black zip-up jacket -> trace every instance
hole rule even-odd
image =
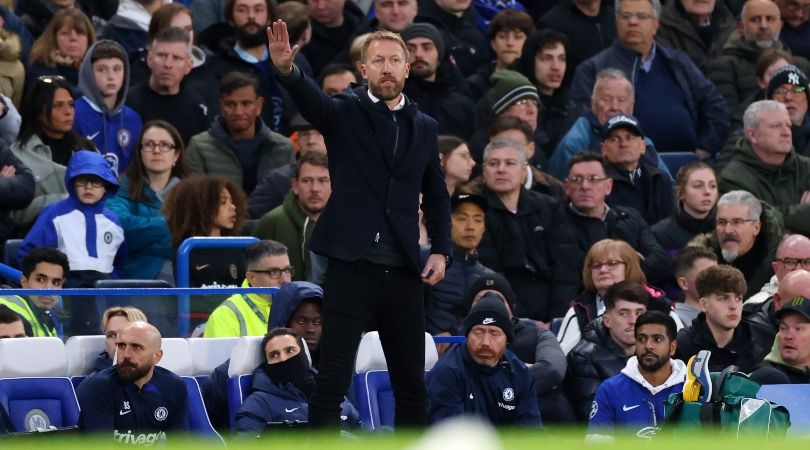
[[[593,56],[610,45],[616,36],[616,23],[614,7],[603,1],[597,17],[588,17],[574,5],[571,0],[560,2],[540,18],[538,29],[551,28],[566,35],[569,39],[571,49],[567,57],[567,64],[569,68],[574,68],[581,62]]]
[[[674,358],[687,362],[701,350],[711,350],[711,356],[709,362],[709,371],[718,372],[731,365],[736,365],[743,373],[751,373],[763,359],[771,348],[763,349],[753,337],[750,325],[742,320],[735,330],[732,340],[722,349],[717,346],[715,339],[707,325],[705,313],[700,313],[690,326],[683,328],[678,334],[677,339],[678,343]]]

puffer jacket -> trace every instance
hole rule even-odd
[[[303,213],[299,205],[298,196],[290,190],[281,206],[275,208],[263,216],[256,225],[253,235],[261,239],[271,239],[282,243],[287,246],[290,263],[296,270],[295,276],[291,277],[296,281],[309,280],[311,269],[310,265],[309,240],[316,223]]]
[[[708,45],[699,34],[697,29],[683,7],[681,1],[673,1],[665,4],[662,9],[660,19],[660,26],[655,36],[656,41],[670,48],[680,50],[686,53],[699,69],[706,73],[710,63],[722,49],[730,33],[734,29],[735,19],[733,15],[723,3],[716,4],[710,19],[711,37]]]

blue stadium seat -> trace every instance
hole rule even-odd
[[[252,382],[252,374],[254,370],[262,361],[260,349],[261,342],[263,338],[262,336],[241,336],[234,346],[230,356],[230,361],[228,371],[229,378],[226,382],[226,388],[228,404],[229,421],[232,432],[234,430],[236,413],[247,396]]]
[[[210,421],[207,412],[201,393],[200,386],[194,377],[182,377],[185,383],[188,395],[187,401],[189,413],[189,428],[191,432],[196,437],[206,437],[217,441],[223,445],[225,444],[220,434],[215,430]]]
[[[4,251],[4,263],[9,266],[16,269],[21,269],[21,266],[17,256],[20,246],[22,242],[22,239],[9,239],[5,242]]]
[[[788,431],[788,437],[806,437],[810,436],[810,406],[810,384],[776,384],[772,385],[763,385],[756,396],[783,406],[787,408],[790,414],[791,425]]]
[[[233,348],[240,338],[236,337],[228,337],[226,338],[192,338],[188,339],[193,368],[192,372],[194,377],[201,382],[214,371],[215,368],[230,358]]]
[[[8,414],[15,431],[34,431],[41,428],[77,426],[79,416],[79,407],[73,386],[67,376],[67,359],[62,341],[51,336],[41,338],[11,339],[0,339],[0,405]]]
[[[660,152],[659,154],[674,178],[677,174],[678,170],[684,165],[690,162],[697,160],[697,155],[693,152]]]
[[[88,373],[92,371],[97,357],[105,348],[105,335],[88,335],[86,336],[73,336],[67,339],[65,343],[65,350],[67,357],[67,375],[70,379],[74,387],[78,386]]]
[[[163,355],[161,359],[157,364],[179,376],[193,376],[193,367],[188,340],[181,338],[162,338],[161,347],[163,351]]]
[[[556,336],[557,336],[561,328],[563,321],[564,317],[557,317],[552,319],[550,326],[550,331]]]
[[[96,304],[100,317],[105,309],[114,306],[130,306],[137,307],[145,313],[148,321],[158,329],[163,337],[178,337],[177,304],[177,298],[173,296],[163,296],[159,295],[151,296],[137,296],[119,295],[112,296],[96,295]],[[122,279],[118,280],[100,280],[96,282],[96,288],[111,289],[136,288],[171,288],[170,284],[163,280],[139,280]]]

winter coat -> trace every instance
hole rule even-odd
[[[655,49],[657,58],[661,58],[674,77],[674,81],[680,86],[685,98],[692,121],[696,127],[698,142],[697,148],[707,149],[713,153],[718,151],[726,136],[729,120],[729,108],[714,85],[684,53],[658,45]],[[626,74],[634,86],[642,65],[640,54],[622,45],[617,39],[612,45],[579,65],[576,70],[571,86],[571,99],[579,104],[589,104],[597,74],[602,70],[608,68],[617,68]]]
[[[425,290],[425,319],[426,331],[433,335],[444,332],[449,332],[453,335],[463,335],[463,322],[470,309],[469,294],[469,288],[477,279],[486,274],[493,272],[479,261],[477,252],[472,254],[461,248],[453,246],[453,262],[447,269],[444,278],[434,286]],[[421,250],[421,263],[425,263],[430,255],[430,249],[424,246]]]
[[[735,330],[732,340],[723,348],[719,348],[711,331],[708,326],[705,313],[701,312],[692,324],[679,332],[677,338],[678,343],[674,358],[687,362],[692,356],[703,350],[711,350],[711,357],[709,361],[709,371],[714,372],[720,372],[725,368],[731,365],[736,365],[743,373],[751,373],[767,354],[769,347],[763,348],[754,338],[750,325],[745,321],[741,321]]]
[[[532,377],[535,389],[539,397],[551,392],[561,385],[566,372],[566,358],[552,332],[548,330],[539,328],[532,320],[513,317],[512,320],[515,337],[506,348],[525,363],[530,364],[529,371]]]
[[[25,67],[20,59],[21,55],[21,45],[19,36],[7,30],[0,29],[0,93],[10,98],[16,108],[20,109],[22,99],[23,89],[25,78]]]
[[[750,303],[746,302],[743,307],[743,321],[749,325],[753,339],[761,349],[768,349],[772,347],[779,327],[778,322],[774,316],[774,310],[773,297],[771,297],[761,303]]]
[[[79,88],[84,95],[75,102],[75,113],[74,130],[94,143],[107,160],[114,172],[118,175],[123,173],[129,165],[134,144],[141,132],[142,121],[137,112],[125,105],[128,90],[130,69],[128,60],[124,59],[124,83],[118,94],[115,106],[111,109],[107,106],[95,80],[91,58],[84,58],[79,70]],[[88,54],[92,54],[98,42],[88,49]],[[123,53],[124,49],[119,44],[114,43]],[[111,41],[103,41],[109,45]]]
[[[229,179],[239,186],[245,186],[246,170],[256,171],[254,179],[258,181],[263,175],[276,168],[281,167],[294,161],[292,143],[285,137],[269,129],[261,119],[257,119],[255,136],[251,139],[237,140],[231,137],[221,118],[216,118],[207,131],[192,137],[184,157],[191,171],[197,173],[223,176]],[[236,151],[252,151],[254,164],[249,167],[243,167]]]
[[[772,205],[781,215],[785,228],[804,234],[810,233],[810,206],[800,203],[802,194],[810,188],[810,158],[798,155],[792,150],[781,165],[772,165],[764,163],[755,153],[747,139],[741,139],[732,159],[718,176],[719,192],[724,193],[734,190],[746,190],[762,201]]]
[[[736,21],[733,15],[723,3],[716,3],[710,19],[711,38],[708,45],[700,35],[690,16],[685,11],[680,1],[673,1],[665,4],[662,9],[660,19],[660,26],[655,36],[656,41],[671,49],[680,50],[687,54],[699,69],[706,73],[710,64],[723,47],[729,35],[736,27]]]
[[[490,48],[489,41],[479,29],[478,24],[481,19],[476,8],[470,7],[466,8],[460,17],[441,8],[434,1],[419,1],[419,10],[415,22],[429,22],[438,28],[445,38],[446,58],[452,60],[465,77],[471,75],[481,66],[490,60]]]
[[[456,69],[449,64],[440,64],[436,76],[436,80],[432,82],[412,75],[406,80],[403,92],[413,101],[418,104],[421,110],[437,121],[439,134],[458,136],[463,139],[469,139],[475,130],[474,102],[457,86],[463,85],[464,81]]]
[[[710,213],[703,219],[699,219],[692,216],[682,208],[682,203],[679,202],[675,213],[663,219],[651,227],[652,232],[655,238],[664,250],[669,258],[673,258],[686,246],[691,239],[700,234],[714,232],[715,226],[716,208],[712,209]]]
[[[333,34],[333,30],[322,25],[313,18],[311,21],[312,32],[310,41],[305,45],[302,51],[311,65],[315,75],[319,74],[322,69],[330,63],[341,50],[351,45],[350,37],[356,29],[360,27],[365,23],[366,19],[365,15],[355,2],[344,2],[342,14],[344,23],[340,27],[344,32],[345,39],[337,40]]]
[[[582,62],[610,46],[616,36],[616,26],[615,11],[612,4],[602,3],[598,14],[595,18],[587,16],[575,6],[573,1],[565,0],[559,2],[539,19],[538,25],[539,29],[551,28],[568,36],[570,43],[570,51],[567,56],[568,67],[575,68]]]
[[[34,177],[30,169],[22,163],[18,157],[7,147],[0,145],[0,167],[11,166],[15,168],[15,174],[10,177],[0,178],[0,242],[4,242],[14,234],[14,226],[11,216],[13,210],[20,210],[27,207],[32,201],[34,197],[35,185]]]
[[[788,364],[782,359],[778,344],[774,343],[773,347],[770,353],[765,356],[763,363],[761,367],[771,368],[777,370],[783,374],[791,384],[806,384],[810,383],[810,366],[799,367]],[[754,375],[753,373],[751,378],[755,378],[756,371]]]
[[[254,236],[264,240],[268,239],[278,241],[286,246],[291,265],[297,269],[293,281],[310,280],[309,240],[315,227],[316,222],[308,217],[301,209],[298,196],[291,190],[285,198],[283,203],[266,214],[259,220],[253,231]]]
[[[565,380],[566,390],[574,408],[578,421],[584,422],[588,420],[593,400],[600,385],[603,381],[620,373],[625,366],[628,358],[624,350],[611,337],[608,329],[603,325],[601,320],[595,320],[584,331],[583,338],[571,351],[567,356],[568,370]]]
[[[35,133],[25,142],[16,142],[12,145],[11,149],[15,156],[26,166],[30,169],[34,177],[35,183],[34,199],[26,208],[13,212],[12,218],[16,227],[22,230],[27,230],[44,207],[67,197],[68,192],[64,180],[66,167],[53,161],[51,150]]]
[[[665,173],[654,167],[640,161],[641,174],[641,186],[637,186],[613,164],[608,164],[607,176],[613,179],[613,189],[606,199],[606,203],[612,207],[622,206],[636,209],[643,217],[647,224],[652,225],[674,213],[676,207],[672,183]]]
[[[574,298],[579,289],[580,279],[579,268],[583,256],[567,223],[564,212],[558,202],[553,198],[521,188],[517,213],[513,213],[506,208],[494,192],[485,187],[482,192],[489,204],[486,219],[486,231],[479,247],[479,252],[482,263],[505,276],[518,296],[515,316],[547,321],[564,314],[569,299]]]
[[[288,164],[271,170],[262,177],[248,198],[247,205],[248,212],[251,219],[259,219],[265,214],[282,203],[287,194],[291,189],[291,183],[296,167],[295,163]]]
[[[157,195],[148,185],[144,186],[141,201],[136,201],[131,198],[129,191],[129,180],[125,175],[120,182],[120,188],[114,197],[110,198],[106,205],[118,218],[124,231],[128,247],[128,257],[124,267],[124,276],[128,279],[155,279],[163,266],[172,257],[171,236],[162,207],[162,202]]]

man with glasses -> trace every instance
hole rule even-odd
[[[226,300],[211,313],[205,329],[204,337],[221,337],[262,336],[267,332],[272,296],[267,294],[235,294]],[[246,275],[242,287],[278,287],[290,282],[295,273],[294,267],[290,265],[290,260],[287,253],[287,247],[278,242],[268,240],[258,242],[245,249]]]
[[[567,196],[570,200],[564,209],[571,224],[581,252],[585,255],[594,243],[604,239],[616,239],[625,241],[633,247],[642,257],[641,265],[648,280],[655,285],[670,280],[673,272],[671,261],[652,233],[650,227],[636,210],[622,206],[609,207],[605,200],[612,190],[614,184],[613,179],[607,176],[607,163],[602,156],[591,152],[585,152],[574,156],[568,163],[568,176],[564,179]]]
[[[618,0],[616,10],[617,38],[612,45],[578,66],[571,87],[571,99],[578,103],[585,104],[589,101],[596,76],[601,70],[611,67],[622,70],[632,82],[635,93],[634,113],[644,125],[645,134],[651,138],[659,152],[694,151],[700,159],[706,159],[720,149],[726,134],[729,120],[728,110],[722,97],[712,83],[684,53],[671,50],[655,42],[661,8],[660,0]]]
[[[730,265],[718,265],[707,268],[697,275],[696,284],[701,312],[691,325],[683,329],[678,333],[675,357],[685,362],[702,350],[712,351],[708,369],[713,372],[718,372],[731,365],[736,365],[743,373],[751,373],[760,362],[771,347],[763,347],[754,339],[750,325],[742,320],[743,298],[747,290],[746,282],[743,273]]]
[[[289,139],[271,130],[261,117],[264,99],[261,95],[259,81],[252,75],[239,72],[232,72],[225,76],[220,83],[220,116],[215,119],[208,130],[193,137],[188,146],[185,157],[190,169],[196,173],[224,176],[239,185],[249,196],[263,176],[272,170],[292,163],[294,159],[292,144]]]
[[[793,54],[806,58],[810,58],[810,3],[806,0],[774,0],[780,11],[783,22],[783,27],[780,34],[780,40],[790,49]]]
[[[746,110],[743,119],[746,139],[740,140],[731,160],[722,171],[718,179],[720,191],[745,190],[772,206],[779,212],[786,228],[806,234],[810,231],[810,183],[810,159],[799,155],[793,149],[791,122],[789,111],[785,105],[772,100],[762,100],[751,104]]]
[[[609,206],[614,207],[621,206],[636,210],[650,226],[675,213],[675,201],[671,182],[668,176],[657,168],[644,162],[641,158],[646,151],[645,136],[636,118],[630,115],[620,114],[609,119],[606,124],[606,130],[602,139],[601,152],[607,162],[606,169],[606,176],[612,178],[612,189],[606,199]]]

